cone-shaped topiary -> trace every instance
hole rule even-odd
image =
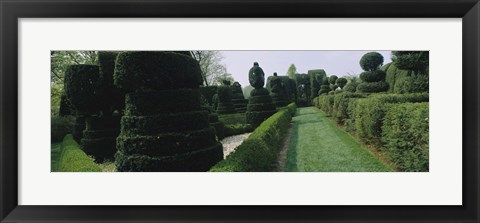
[[[244,98],[243,91],[242,93],[242,88],[239,82],[234,82],[232,86],[231,85],[232,97],[232,101],[235,107],[235,111],[238,113],[243,113],[247,110],[246,109],[248,103],[248,100]]]
[[[232,92],[230,86],[218,86],[217,90],[218,100],[218,105],[216,110],[218,114],[231,114],[236,113],[234,103],[233,105],[232,98]]]
[[[286,89],[280,77],[278,77],[276,71],[273,76],[268,78],[271,80],[269,82],[271,94],[270,94],[272,98],[274,105],[278,108],[287,106],[289,103],[286,94]]]
[[[130,52],[118,54],[114,78],[116,85],[127,91],[125,102],[126,106],[125,113],[121,121],[121,132],[117,140],[118,151],[115,157],[115,162],[118,171],[206,171],[223,158],[223,152],[222,145],[216,141],[215,129],[209,125],[209,114],[202,108],[198,87],[201,83],[201,71],[198,62],[192,58],[183,54],[168,52]]]
[[[362,93],[371,93],[388,91],[389,85],[385,81],[386,74],[384,70],[379,69],[383,62],[383,56],[376,52],[371,52],[364,55],[360,61],[361,66],[365,71],[360,74],[360,78],[363,82],[357,85],[357,92]]]
[[[251,125],[254,128],[258,127],[261,123],[272,115],[276,112],[276,108],[269,93],[267,89],[263,88],[264,81],[264,73],[257,62],[255,62],[253,67],[249,70],[249,78],[251,86],[255,88],[251,91],[248,105],[247,106],[246,119],[247,123]]]

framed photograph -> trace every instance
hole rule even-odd
[[[0,140],[0,218],[1,222],[183,222],[187,221],[210,222],[340,222],[479,222],[478,86],[480,5],[477,0],[355,1],[334,0],[292,1],[275,0],[269,1],[114,1],[60,0],[16,1],[0,0],[1,21],[0,80],[1,85]]]

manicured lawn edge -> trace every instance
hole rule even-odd
[[[58,167],[58,172],[102,172],[100,166],[94,163],[94,159],[85,154],[78,144],[73,138],[71,134],[65,136],[60,148],[61,152],[60,153],[60,157]]]

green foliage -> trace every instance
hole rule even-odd
[[[370,71],[366,71],[361,73],[360,75],[360,79],[365,82],[375,82],[384,81],[385,79],[386,74],[384,71],[380,70],[374,70]]]
[[[321,86],[324,82],[326,78],[326,72],[322,69],[318,69],[316,70],[310,70],[309,69],[308,74],[310,77],[310,83],[311,93],[310,98],[314,98],[317,97],[320,89],[320,84]]]
[[[52,143],[57,142],[61,142],[67,134],[72,134],[75,123],[75,117],[71,116],[59,117],[61,116],[54,116],[52,117],[51,118],[51,141]]]
[[[348,111],[348,106],[351,98],[352,99],[360,98],[364,98],[367,96],[363,94],[353,93],[344,92],[346,93],[335,94],[334,98],[334,102],[332,110],[332,116],[335,120],[337,123],[342,124],[346,121],[344,120],[350,119]]]
[[[295,116],[297,108],[297,105],[294,103],[289,103],[291,104],[287,105],[287,107],[286,107],[292,117]]]
[[[271,171],[273,168],[278,156],[280,146],[284,136],[290,125],[291,115],[287,110],[281,110],[266,120],[258,127],[255,130],[248,139],[243,142],[239,147],[224,160],[220,162],[209,170],[213,172],[260,172]]]
[[[319,90],[318,95],[322,95],[327,94],[330,90],[330,86],[328,85],[321,85]]]
[[[377,69],[381,66],[383,65],[384,59],[382,55],[380,53],[376,52],[369,52],[362,56],[360,63],[361,68],[366,71],[372,71]]]
[[[403,76],[405,75],[399,76],[396,80],[394,89],[394,93],[404,94],[405,93],[417,93],[428,92],[429,90],[429,75],[417,74],[412,73],[408,76]]]
[[[245,114],[239,113],[241,114],[231,114],[219,115],[219,120],[225,124],[227,125],[238,124],[246,124],[246,118]]]
[[[425,102],[426,103],[406,103],[389,105],[386,110],[384,119],[384,123],[382,127],[382,141],[384,144],[383,148],[387,153],[387,154],[396,164],[402,171],[425,172],[429,170],[429,103]]]
[[[330,84],[330,86],[329,86],[331,91],[335,91],[338,87],[338,85],[334,84]]]
[[[65,94],[62,94],[61,98],[60,99],[60,106],[58,110],[58,115],[62,116],[75,115],[76,115],[76,112],[72,105]],[[62,138],[63,140],[63,137]]]
[[[371,93],[382,92],[387,91],[389,87],[388,83],[387,83],[383,81],[378,81],[380,82],[363,82],[359,84],[358,84],[356,93],[357,92],[360,93]]]
[[[205,97],[208,102],[209,105],[213,105],[213,96],[216,94],[217,90],[217,86],[201,86],[199,89],[200,93]]]
[[[336,81],[336,85],[342,89],[343,89],[346,84],[347,84],[348,80],[346,78],[342,77],[340,79],[339,77]]]
[[[81,150],[79,145],[75,141],[71,135],[67,135],[64,139],[61,146],[61,152],[59,164],[59,172],[101,172],[101,168],[95,164],[93,158],[88,156]]]
[[[392,58],[393,62],[398,68],[406,70],[411,70],[416,72],[417,73],[421,74],[428,75],[429,57],[429,51],[392,51]]]
[[[258,89],[263,88],[263,87],[265,83],[265,75],[263,70],[256,61],[253,66],[249,71],[249,81],[250,85],[256,89]]]
[[[64,88],[66,96],[69,101],[79,114],[94,114],[100,111],[101,105],[101,101],[99,90],[101,89],[101,79],[99,71],[99,66],[95,65],[72,65],[68,66],[65,72],[65,84]]]
[[[293,64],[291,64],[288,69],[287,72],[287,76],[291,79],[295,79],[295,74],[297,73],[296,66]]]
[[[196,60],[192,58],[182,54],[168,52],[154,51],[133,51],[129,52],[123,52],[118,55],[115,68],[114,79],[115,85],[129,92],[149,89],[154,90],[163,90],[185,88],[198,88],[202,83],[202,78],[200,66]]]
[[[383,123],[383,120],[387,106],[387,104],[392,103],[421,102],[428,102],[429,98],[428,94],[383,94],[373,95],[368,98],[361,99],[357,102],[356,107],[354,112],[355,120],[355,127],[357,135],[364,141],[370,143],[374,143],[378,144],[380,140]]]
[[[120,89],[114,85],[113,80],[114,71],[116,59],[118,52],[106,51],[98,51],[98,62],[100,69],[101,80],[99,94],[102,99],[102,109],[103,115],[110,115],[116,110],[123,110],[125,103],[125,93]]]
[[[253,131],[253,130],[251,126],[247,124],[227,124],[229,125],[225,125],[225,137],[242,134]]]
[[[319,96],[318,101],[318,108],[322,110],[328,114],[330,117],[333,113],[334,97],[336,96],[332,95],[321,95],[323,96]]]
[[[332,85],[336,83],[336,80],[339,78],[335,75],[332,75],[329,77],[328,78],[329,85],[330,84]]]

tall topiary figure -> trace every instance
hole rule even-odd
[[[310,98],[312,98],[312,99],[319,96],[319,94],[320,88],[323,83],[324,79],[326,79],[326,72],[322,69],[318,69],[314,70],[310,70],[309,69],[308,74],[310,77],[310,82],[311,94]]]
[[[364,71],[360,74],[360,78],[363,82],[357,86],[357,92],[364,93],[368,93],[383,92],[388,90],[388,85],[385,81],[386,73],[382,70],[378,69],[383,65],[383,56],[377,52],[370,52],[361,57],[360,65]]]
[[[242,113],[246,112],[246,108],[248,103],[248,100],[244,98],[242,88],[239,82],[234,82],[232,86],[231,87],[232,95],[232,101],[235,107],[236,114],[237,113]]]
[[[216,109],[217,113],[220,114],[231,114],[236,113],[234,103],[233,105],[232,96],[232,92],[230,86],[226,85],[222,86],[218,86],[217,90],[218,100],[218,105]]]
[[[96,114],[86,118],[86,128],[84,132],[84,138],[82,139],[80,144],[85,153],[94,157],[97,162],[100,162],[106,159],[113,160],[116,149],[116,139],[120,132],[120,114],[124,106],[124,93],[119,89],[113,85],[113,76],[116,58],[118,54],[117,52],[105,51],[99,51],[97,59],[99,64],[100,84],[99,82],[98,96],[95,101],[99,104],[99,110]],[[114,111],[119,112],[114,115]]]
[[[126,91],[125,106],[125,112],[121,122],[121,132],[117,140],[118,151],[115,157],[115,162],[118,171],[206,171],[223,158],[223,152],[222,145],[216,141],[215,129],[209,125],[208,112],[202,109],[198,87],[202,82],[201,70],[197,61],[188,55],[170,52],[138,52],[124,52],[119,54],[115,68],[114,83]]]
[[[79,143],[83,137],[83,132],[86,126],[85,122],[86,116],[94,114],[100,109],[100,103],[98,103],[99,95],[98,91],[100,87],[100,80],[99,67],[96,65],[69,65],[65,72],[64,84],[65,100],[70,101],[71,109],[75,111],[76,119],[73,135],[74,139]]]
[[[257,62],[254,62],[254,66],[249,70],[249,81],[251,86],[256,88],[251,91],[248,105],[247,106],[246,119],[248,124],[249,124],[254,128],[258,127],[261,123],[275,113],[276,111],[275,105],[274,105],[267,89],[263,88],[265,81],[263,69],[259,65]]]
[[[276,71],[272,77],[271,76],[269,82],[271,94],[270,94],[272,98],[274,105],[278,108],[287,106],[289,102],[288,101],[286,93],[286,88],[279,76],[278,78]]]

